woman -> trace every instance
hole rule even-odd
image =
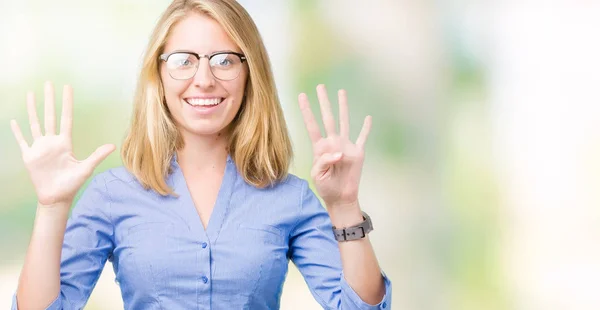
[[[277,309],[289,259],[293,261],[303,275],[317,301],[327,309],[368,309],[390,308],[391,283],[381,272],[366,233],[370,230],[368,216],[360,211],[357,195],[370,119],[366,119],[356,144],[349,140],[348,115],[345,91],[339,91],[340,133],[336,130],[325,88],[321,84],[317,89],[327,136],[322,137],[304,93],[299,96],[300,107],[313,145],[314,165],[311,173],[318,192],[326,204],[326,211],[305,181],[287,173],[292,151],[266,51],[257,29],[247,12],[233,0],[193,1],[175,0],[167,9],[157,24],[146,51],[135,97],[132,123],[122,149],[123,166],[96,175],[77,203],[67,223],[67,215],[76,193],[98,164],[114,150],[114,145],[103,145],[84,161],[74,159],[71,151],[72,89],[64,87],[60,133],[56,133],[53,87],[48,83],[45,90],[45,135],[41,132],[33,96],[28,94],[28,110],[34,143],[29,147],[15,121],[11,124],[36,191],[38,204],[33,233],[12,309],[56,309],[79,309],[84,306],[107,260],[112,261],[126,309]],[[332,231],[333,227],[349,229]]]

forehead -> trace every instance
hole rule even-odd
[[[215,20],[204,14],[196,13],[190,13],[173,26],[165,46],[164,52],[170,52],[176,50],[187,50],[196,52],[200,54],[208,54],[217,51],[231,50],[232,51],[241,52],[239,48],[231,39],[220,24]]]

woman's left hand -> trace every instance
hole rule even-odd
[[[326,134],[324,138],[311,110],[307,96],[303,93],[299,95],[299,103],[303,116],[304,121],[312,143],[313,155],[313,166],[311,172],[311,176],[314,180],[317,192],[324,201],[328,209],[349,206],[358,206],[358,188],[364,160],[364,147],[371,128],[371,116],[366,117],[361,131],[355,144],[349,139],[349,121],[346,90],[338,90],[339,118],[339,133],[338,133],[325,86],[321,84],[317,86],[317,93]]]

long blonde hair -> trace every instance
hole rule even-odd
[[[176,195],[166,182],[166,177],[171,173],[170,168],[171,162],[176,151],[183,147],[184,142],[171,116],[164,99],[163,85],[160,77],[159,56],[163,50],[171,30],[176,23],[192,12],[205,14],[218,22],[246,56],[249,72],[246,88],[246,95],[238,113],[232,122],[228,145],[230,155],[246,182],[260,188],[272,185],[286,177],[292,156],[292,148],[276,89],[269,59],[261,37],[255,24],[244,8],[234,0],[174,0],[163,14],[154,29],[145,52],[134,100],[134,108],[130,126],[122,148],[121,154],[124,165],[146,189],[152,189],[163,195]]]

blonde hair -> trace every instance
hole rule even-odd
[[[246,182],[260,188],[272,185],[286,177],[292,156],[292,148],[276,89],[269,59],[261,37],[255,24],[244,8],[234,0],[175,0],[168,7],[155,26],[145,53],[134,99],[134,105],[131,123],[122,148],[121,154],[124,165],[146,189],[152,189],[163,195],[176,195],[166,182],[167,176],[171,173],[170,166],[175,152],[184,146],[184,142],[166,105],[160,73],[159,59],[173,26],[191,12],[205,14],[218,22],[246,56],[249,73],[245,91],[246,95],[238,113],[230,125],[228,148],[231,157]]]

